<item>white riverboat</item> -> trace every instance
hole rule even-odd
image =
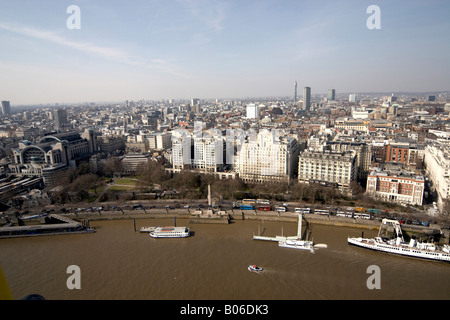
[[[448,245],[440,246],[434,243],[426,242],[419,242],[412,238],[409,242],[405,242],[402,232],[401,227],[399,222],[395,220],[383,219],[379,231],[378,236],[374,238],[348,237],[348,244],[383,252],[419,258],[441,261],[450,262],[450,248]],[[384,225],[392,225],[395,233],[395,238],[390,239],[380,236]]]
[[[314,245],[313,241],[302,240],[296,239],[292,239],[294,240],[289,240],[281,241],[278,243],[279,247],[283,247],[296,249],[309,250],[313,252],[314,250]]]
[[[149,233],[151,237],[156,238],[179,238],[188,237],[190,236],[190,232],[189,228],[185,227],[180,227],[166,226],[164,227],[157,227],[152,231]]]

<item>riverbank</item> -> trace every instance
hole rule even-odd
[[[207,210],[192,210],[188,208],[179,209],[158,208],[146,209],[141,206],[132,210],[125,210],[121,209],[111,210],[107,210],[101,209],[93,211],[83,211],[60,214],[58,216],[80,221],[89,226],[89,221],[113,220],[158,219],[185,219],[194,224],[229,224],[241,220],[256,220],[272,222],[289,222],[296,223],[298,219],[298,214],[291,211],[284,212],[249,210],[243,210],[237,209],[217,211]],[[378,230],[381,222],[380,218],[369,219],[342,217],[338,217],[334,215],[304,214],[304,218],[312,224],[318,224],[339,227],[348,227],[362,229]],[[406,232],[420,237],[438,235],[445,243],[449,243],[450,234],[450,230],[441,228],[439,225],[432,224],[428,227],[420,225],[403,224],[402,229]],[[17,226],[17,218],[10,216],[12,224]],[[41,226],[46,225],[42,219]],[[9,227],[14,229],[19,227]]]
[[[104,211],[73,213],[66,214],[66,216],[75,219],[87,219],[91,221],[119,219],[155,219],[168,218],[191,219],[195,216],[195,223],[214,223],[214,221],[219,221],[223,224],[223,219],[219,219],[218,214],[213,214],[209,217],[198,217],[194,215],[192,210],[182,209],[171,209],[173,210],[159,209],[144,210],[122,210]],[[237,220],[260,220],[278,222],[286,221],[287,222],[296,222],[298,218],[298,214],[293,212],[257,211],[253,210],[232,210],[222,211],[222,215],[228,215],[230,223]],[[378,229],[381,223],[381,219],[362,219],[342,217],[338,217],[331,215],[303,214],[310,223],[328,225],[340,227],[349,227],[367,229]],[[407,231],[429,233],[435,230],[441,231],[440,226],[432,224],[428,227],[417,225],[402,224],[402,228]]]

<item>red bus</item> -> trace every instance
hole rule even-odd
[[[257,210],[267,211],[271,211],[271,206],[259,206],[258,205]]]

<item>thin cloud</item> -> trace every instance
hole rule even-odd
[[[225,18],[225,5],[223,2],[199,0],[180,0],[180,2],[184,4],[195,18],[201,21],[206,25],[209,30],[217,33],[223,30],[223,22]]]
[[[85,53],[94,55],[112,61],[132,66],[153,69],[157,69],[167,73],[181,77],[188,77],[177,70],[178,68],[174,65],[162,59],[153,59],[149,62],[137,56],[132,55],[120,49],[116,48],[99,46],[88,42],[79,42],[67,40],[57,33],[25,26],[13,26],[2,23],[0,23],[0,29],[41,40],[50,42],[77,50]]]

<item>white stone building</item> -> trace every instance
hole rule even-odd
[[[438,197],[437,203],[440,210],[442,210],[444,201],[450,199],[450,148],[448,145],[438,144],[429,144],[425,147],[424,162],[427,174],[432,182],[432,187],[436,190]]]
[[[315,151],[304,151],[299,155],[298,170],[298,179],[300,183],[318,183],[322,185],[330,185],[338,187],[342,191],[346,192],[350,191],[350,183],[356,179],[357,172],[356,151],[336,152],[327,151],[323,152]]]
[[[295,174],[298,161],[298,155],[300,151],[300,146],[297,141],[292,137],[284,135],[280,135],[277,130],[263,130],[256,135],[247,137],[247,139],[241,146],[237,154],[236,167],[240,177],[243,181],[256,183],[261,182],[288,182]]]

